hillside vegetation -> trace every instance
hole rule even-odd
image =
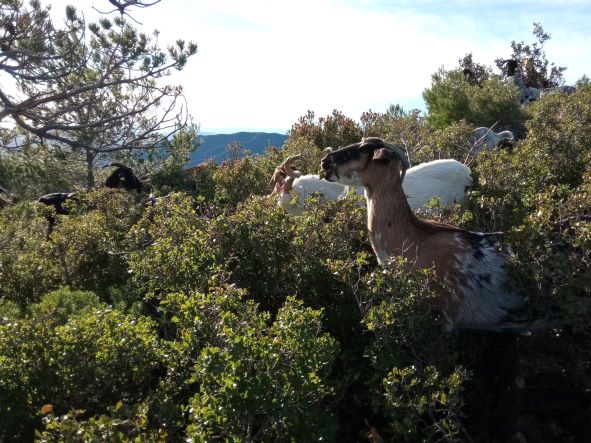
[[[0,441],[78,442],[285,441],[530,442],[587,441],[591,410],[591,87],[584,77],[573,94],[548,95],[526,106],[519,105],[515,86],[477,67],[468,56],[462,61],[481,74],[475,83],[458,69],[437,72],[425,94],[427,115],[393,106],[384,113],[367,112],[357,121],[338,111],[319,119],[310,111],[293,124],[284,145],[188,170],[184,169],[198,137],[194,126],[180,125],[164,143],[170,155],[163,159],[112,155],[82,134],[86,145],[76,145],[79,127],[70,136],[76,150],[29,140],[21,149],[0,149],[0,185],[11,193],[0,209]],[[335,203],[311,196],[304,216],[290,217],[266,188],[275,167],[290,155],[302,154],[295,166],[304,173],[317,173],[324,148],[356,143],[364,136],[376,136],[407,148],[413,165],[441,158],[454,158],[471,166],[474,182],[463,207],[443,208],[430,217],[473,231],[503,231],[512,282],[523,290],[533,317],[551,311],[562,319],[559,327],[540,332],[516,334],[446,329],[443,317],[424,308],[448,283],[438,280],[432,269],[415,269],[401,257],[392,257],[385,266],[378,265],[368,240],[365,208],[353,194]],[[135,161],[133,166],[148,173],[141,191],[102,187],[108,171],[97,169],[85,151],[101,158]],[[469,137],[476,126],[495,124],[518,135],[512,148],[474,153]],[[148,44],[121,21],[117,22],[132,42],[118,41],[140,61]],[[76,190],[60,212],[36,201],[43,193]],[[95,29],[97,48],[109,46],[111,23],[103,20]],[[179,41],[171,51],[179,68],[196,49]],[[163,53],[156,52],[146,68],[163,66]],[[45,23],[46,16],[37,10],[36,20],[21,23]],[[70,19],[71,35],[76,36],[79,20]],[[60,64],[56,51],[43,62]],[[21,2],[8,2],[17,14]]]
[[[519,434],[529,441],[582,440],[586,434],[589,412],[591,245],[591,90],[583,88],[569,96],[549,96],[526,108],[527,135],[510,150],[488,151],[470,160],[476,181],[465,209],[444,211],[443,218],[470,230],[505,230],[505,243],[512,249],[511,269],[535,310],[557,305],[565,319],[563,328],[534,335],[511,335],[466,331],[444,332],[437,316],[423,310],[424,299],[434,296],[431,271],[410,271],[404,261],[394,259],[387,267],[378,267],[367,241],[364,211],[352,196],[339,203],[310,202],[313,208],[300,218],[289,217],[267,193],[266,182],[281,159],[297,149],[305,154],[301,169],[315,170],[322,154],[299,121],[283,149],[201,169],[192,177],[193,189],[175,192],[152,207],[139,204],[144,195],[104,187],[79,194],[79,200],[68,203],[70,214],[57,216],[50,231],[47,216],[54,210],[25,199],[0,211],[0,405],[1,440],[128,441],[233,440],[265,441],[360,440],[375,438],[398,441],[450,440],[507,441]],[[437,130],[416,113],[393,112],[365,116],[365,127],[335,112],[329,131],[351,125],[364,134],[408,141],[414,163],[441,157],[467,158],[469,124],[462,122]],[[353,132],[339,144],[357,140],[360,134]],[[170,182],[152,190],[174,191]],[[313,117],[307,124],[319,127]]]

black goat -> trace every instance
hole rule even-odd
[[[122,163],[116,162],[103,166],[103,169],[109,167],[117,167],[106,179],[105,186],[109,188],[121,188],[129,190],[133,189],[140,190],[142,187],[142,182],[134,173],[132,169]]]
[[[509,59],[505,61],[506,67],[506,75],[507,77],[511,76],[515,76],[517,74],[518,62],[514,59]]]
[[[61,205],[65,202],[70,199],[75,199],[75,193],[58,193],[50,193],[38,198],[37,202],[42,203],[48,206],[53,206],[55,210],[56,214],[66,214],[69,212]]]

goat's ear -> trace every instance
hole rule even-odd
[[[391,160],[396,158],[396,155],[390,150],[386,148],[382,148],[374,150],[373,155],[373,160]]]

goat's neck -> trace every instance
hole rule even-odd
[[[421,230],[421,221],[415,216],[406,199],[402,186],[398,170],[394,170],[382,175],[373,185],[369,186],[366,194],[368,213],[368,227],[371,243],[380,263],[384,262],[389,255],[402,255],[412,260],[416,259],[423,234]]]

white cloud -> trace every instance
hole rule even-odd
[[[587,24],[591,12],[584,17],[579,13],[570,15],[566,6],[548,1],[534,9],[532,2],[521,9],[517,2],[494,3],[461,1],[451,2],[416,0],[396,3],[380,1],[310,0],[272,2],[260,0],[164,0],[159,4],[133,13],[134,18],[142,22],[145,30],[160,29],[162,43],[181,38],[197,41],[200,50],[188,63],[184,71],[171,76],[170,82],[184,85],[190,111],[205,131],[215,128],[281,128],[286,130],[310,108],[320,117],[337,109],[356,119],[366,110],[384,111],[390,103],[399,103],[411,107],[422,103],[421,93],[430,83],[430,77],[440,66],[453,67],[465,53],[472,52],[477,61],[492,65],[494,58],[510,54],[509,41],[532,41],[531,23],[538,20],[553,35],[547,46],[548,58],[560,65],[568,65],[567,82],[573,82],[584,73],[591,73],[589,58],[581,55],[590,47],[591,39],[578,28],[583,19]],[[546,24],[548,9],[563,22],[569,22],[571,31],[555,30]],[[57,9],[66,1],[52,2]]]

